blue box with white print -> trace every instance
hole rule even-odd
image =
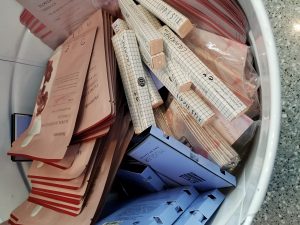
[[[127,204],[123,207],[104,219],[98,222],[97,225],[155,225],[159,224],[166,225],[170,225],[174,223],[178,218],[191,204],[200,194],[192,187],[178,187],[180,188],[171,189],[148,195],[134,200]]]
[[[179,185],[191,185],[197,188],[198,190],[203,191],[226,187],[236,186],[236,178],[228,172],[223,170],[216,164],[198,154],[194,153],[191,149],[172,137],[165,136],[163,132],[158,128],[152,126],[145,131],[136,138],[131,145],[131,148],[128,155],[140,162],[147,165],[160,174],[168,178]]]
[[[174,224],[175,225],[205,225],[207,222],[217,210],[223,201],[225,197],[221,192],[216,189],[208,192],[202,193],[199,196],[191,205],[178,219]]]

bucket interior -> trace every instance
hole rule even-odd
[[[250,23],[249,42],[252,48],[257,70],[261,78],[261,104],[262,108],[261,119],[261,125],[251,146],[250,153],[238,177],[237,187],[228,193],[217,214],[210,220],[209,224],[218,225],[250,224],[262,201],[268,184],[274,161],[278,139],[280,118],[280,85],[277,60],[272,33],[263,4],[261,0],[239,0],[241,6],[245,12]],[[23,9],[16,1],[2,0],[0,18],[0,69],[1,73],[0,78],[1,101],[0,120],[1,127],[0,144],[0,171],[1,186],[0,197],[1,202],[6,204],[0,204],[0,221],[9,217],[10,212],[26,198],[28,193],[19,170],[28,168],[28,163],[20,163],[17,167],[6,154],[10,146],[11,125],[10,120],[11,114],[18,113],[32,114],[36,95],[42,78],[44,67],[52,51],[42,43],[20,24],[19,17]]]

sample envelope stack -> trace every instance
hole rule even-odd
[[[35,207],[42,206],[42,211],[52,214],[59,213],[61,218],[72,216],[82,217],[81,222],[93,219],[99,203],[103,202],[125,152],[133,134],[130,116],[126,108],[125,98],[117,76],[117,67],[111,41],[113,31],[111,27],[112,22],[112,16],[106,12],[99,10],[91,16],[61,45],[56,49],[48,62],[42,83],[39,91],[33,116],[29,127],[13,144],[8,154],[15,156],[20,156],[33,160],[27,175],[31,182],[32,188],[27,200],[11,214],[11,223],[22,224],[30,224],[24,222],[33,212],[25,215],[24,207],[28,205]]]

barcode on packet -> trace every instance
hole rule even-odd
[[[194,173],[192,172],[188,172],[190,173],[186,173],[179,176],[180,177],[193,184],[200,183],[200,182],[204,182],[205,180]]]

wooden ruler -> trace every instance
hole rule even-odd
[[[191,80],[196,87],[205,98],[218,110],[223,114],[226,119],[231,120],[244,113],[247,108],[245,104],[237,97],[233,94],[229,88],[216,76],[200,61],[197,57],[167,26],[163,26],[163,27],[159,29],[163,36],[166,53],[167,56],[178,63],[182,67],[184,71],[188,73]]]
[[[147,83],[143,66],[141,60],[137,43],[134,31],[130,30],[125,30],[113,37],[112,40],[117,59],[126,96],[135,131],[135,133],[139,134],[150,126],[155,124],[155,120],[151,104]]]
[[[143,42],[145,45],[150,55],[153,55],[163,52],[163,44],[162,35],[149,23],[145,17],[140,11],[136,4],[131,0],[119,0],[119,5],[123,15],[129,27],[135,31],[135,32],[140,35],[137,37],[139,42]]]
[[[162,21],[178,34],[181,38],[183,38],[192,30],[193,26],[189,19],[172,7],[163,1],[159,0],[137,0],[137,3],[138,2]]]

